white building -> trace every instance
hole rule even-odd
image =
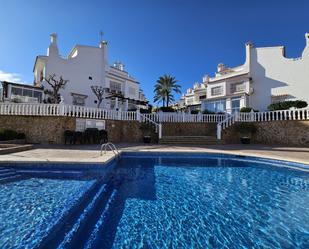
[[[43,89],[42,87],[29,85],[29,84],[16,83],[4,81],[1,81],[0,90],[0,101],[3,102],[25,103],[38,103],[42,102],[44,94]]]
[[[62,76],[64,80],[69,80],[64,89],[60,90],[60,94],[63,98],[65,104],[70,104],[97,107],[96,95],[91,91],[91,86],[100,86],[106,89],[106,98],[101,105],[102,108],[126,110],[134,108],[146,107],[146,100],[140,89],[139,83],[124,70],[124,65],[119,62],[109,65],[108,60],[107,41],[100,42],[99,47],[76,45],[65,59],[60,56],[57,45],[57,34],[51,34],[51,42],[48,48],[46,57],[42,55],[37,56],[34,67],[34,84],[37,86],[42,86],[46,89],[51,89],[44,79],[54,74],[58,77]]]
[[[306,33],[306,46],[300,58],[285,58],[285,50],[284,46],[255,48],[251,43],[246,43],[246,56],[245,63],[240,66],[229,68],[221,63],[218,66],[217,71],[214,77],[204,76],[202,84],[197,84],[184,95],[180,102],[184,106],[188,107],[192,101],[196,108],[217,112],[224,112],[233,113],[243,107],[251,107],[261,111],[266,110],[271,103],[288,100],[303,100],[309,102],[309,33]],[[198,98],[200,91],[206,92],[206,97]]]

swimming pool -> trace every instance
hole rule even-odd
[[[123,153],[120,159],[104,167],[104,171],[96,166],[94,171],[90,167],[66,166],[56,165],[50,167],[29,165],[26,167],[0,167],[0,248],[170,248],[309,248],[309,173],[294,168],[307,168],[307,165],[247,157],[241,157],[218,154],[172,153]]]

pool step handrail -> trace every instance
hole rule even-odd
[[[101,145],[101,150],[100,154],[102,157],[102,152],[104,148],[104,153],[105,155],[108,147],[116,156],[119,156],[119,151],[116,146],[112,143],[110,142],[108,142]]]

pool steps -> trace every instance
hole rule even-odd
[[[115,191],[110,184],[106,184],[102,179],[96,182],[84,195],[82,199],[68,212],[66,216],[51,229],[48,234],[36,248],[85,248],[85,246],[90,237],[96,238],[97,229],[96,229],[98,222],[104,219],[108,210],[115,195]]]
[[[18,180],[20,180],[21,177],[24,177],[18,173],[19,172],[15,170],[10,168],[2,168],[1,166],[0,171],[0,184],[11,182]]]
[[[85,219],[72,239],[67,245],[66,247],[57,247],[60,248],[70,248],[74,249],[85,248],[91,248],[92,244],[97,238],[100,230],[106,218],[108,212],[114,199],[115,199],[116,191],[109,186],[108,190],[99,197],[96,203],[86,219]]]
[[[117,193],[117,190],[113,190],[113,191],[104,210],[101,215],[94,228],[84,248],[87,249],[95,248],[99,248],[101,244],[100,241],[101,234],[104,233],[104,223],[105,223],[107,218],[110,213],[111,206],[112,206],[115,201]]]
[[[72,240],[81,226],[84,221],[85,223],[85,221],[90,214],[91,211],[94,207],[96,203],[96,202],[101,194],[106,191],[107,187],[107,186],[105,183],[99,190],[96,194],[92,200],[84,210],[80,216],[77,221],[73,226],[71,230],[66,234],[64,239],[61,243],[58,248],[66,248],[66,247]]]

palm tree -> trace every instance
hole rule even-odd
[[[164,75],[159,77],[159,78],[156,83],[154,91],[155,95],[154,98],[154,102],[161,102],[162,100],[163,106],[164,107],[168,107],[170,103],[174,101],[174,99],[173,92],[177,93],[181,93],[180,88],[182,87],[181,86],[177,84],[176,85],[177,81],[173,76],[164,74],[166,75]]]

